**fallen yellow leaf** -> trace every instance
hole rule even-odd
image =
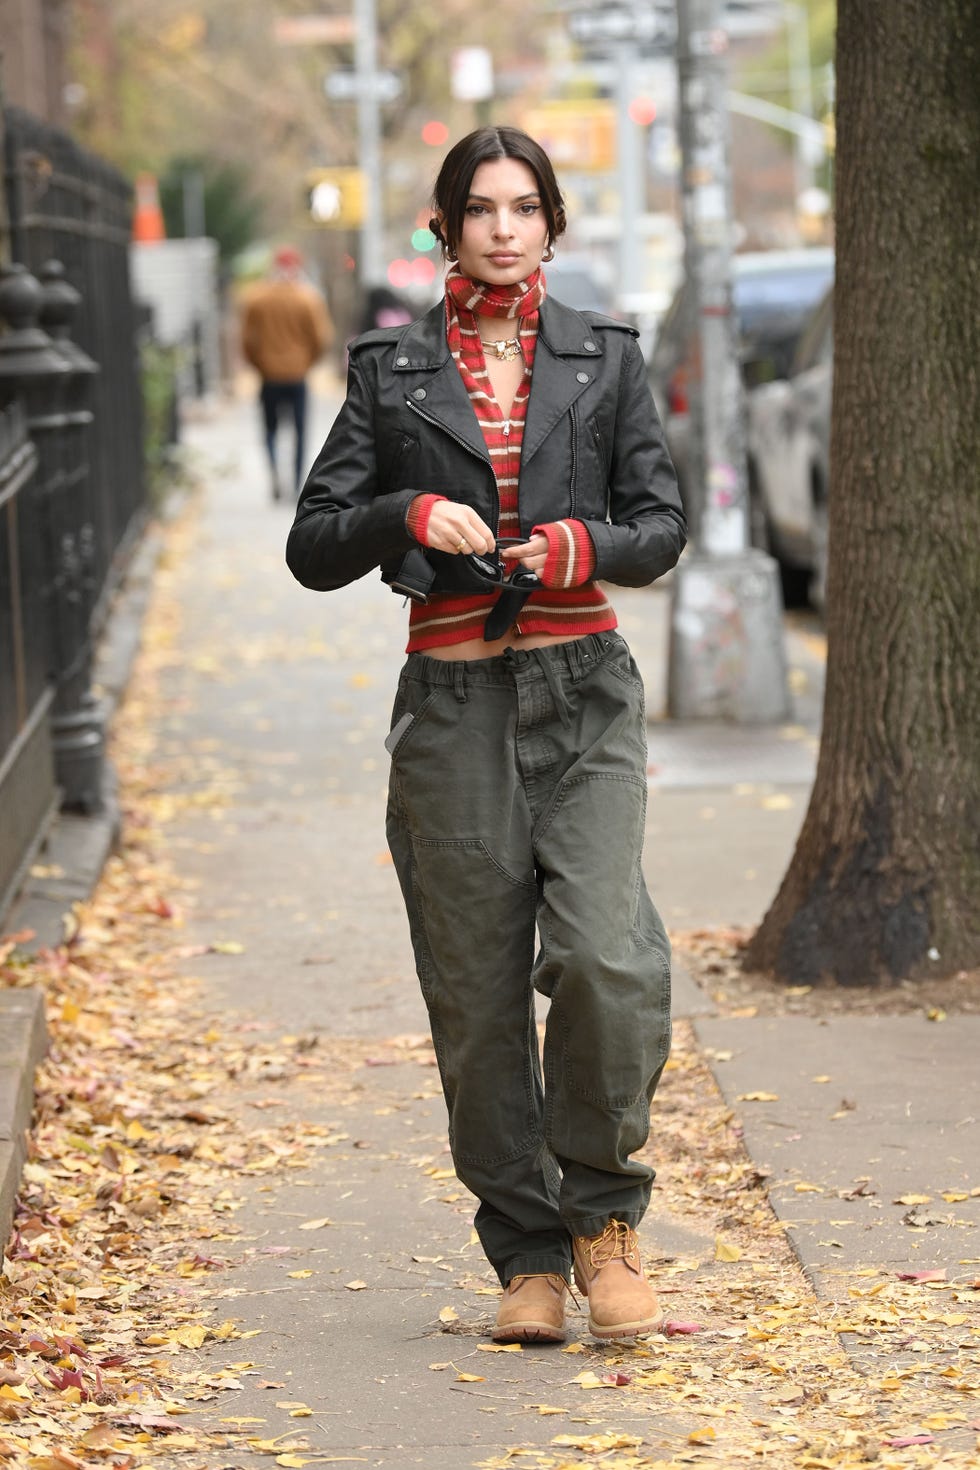
[[[720,1236],[716,1236],[715,1245],[715,1259],[724,1262],[734,1262],[740,1260],[743,1253],[741,1248],[736,1244],[726,1241]]]

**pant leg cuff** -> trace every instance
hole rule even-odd
[[[507,1262],[501,1273],[501,1282],[505,1288],[515,1276],[524,1275],[553,1274],[560,1276],[566,1283],[570,1283],[571,1275],[571,1256],[550,1254],[532,1256],[516,1257]]]
[[[602,1233],[610,1219],[620,1220],[634,1229],[638,1227],[645,1214],[645,1210],[619,1210],[598,1215],[581,1220],[563,1222],[571,1235],[578,1237],[591,1237]]]

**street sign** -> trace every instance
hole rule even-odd
[[[401,78],[393,71],[379,71],[372,74],[363,75],[356,70],[348,68],[335,70],[327,74],[323,81],[323,90],[331,101],[355,101],[366,98],[380,104],[394,102],[401,96],[403,88]]]
[[[573,12],[568,15],[568,28],[572,38],[584,48],[602,48],[617,44],[668,49],[674,45],[676,38],[676,24],[674,7],[632,6],[614,4],[598,8]]]
[[[322,15],[312,14],[292,17],[278,17],[274,24],[274,38],[279,45],[335,44],[349,43],[354,40],[355,32],[353,17],[349,15]]]
[[[451,56],[450,78],[452,96],[458,101],[484,101],[492,98],[494,91],[493,57],[487,48],[479,46],[469,46],[455,49]]]

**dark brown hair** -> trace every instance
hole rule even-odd
[[[534,174],[548,226],[548,245],[553,244],[564,232],[567,224],[564,202],[551,162],[541,145],[526,133],[516,128],[487,126],[470,133],[454,145],[444,160],[435,183],[432,204],[438,215],[430,220],[429,227],[442,245],[444,254],[455,257],[462,231],[467,203],[474,174],[481,163],[506,158],[513,158],[525,163]]]

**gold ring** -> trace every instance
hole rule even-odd
[[[456,547],[457,552],[461,552],[464,546],[468,545],[467,539],[465,537],[461,537]]]

